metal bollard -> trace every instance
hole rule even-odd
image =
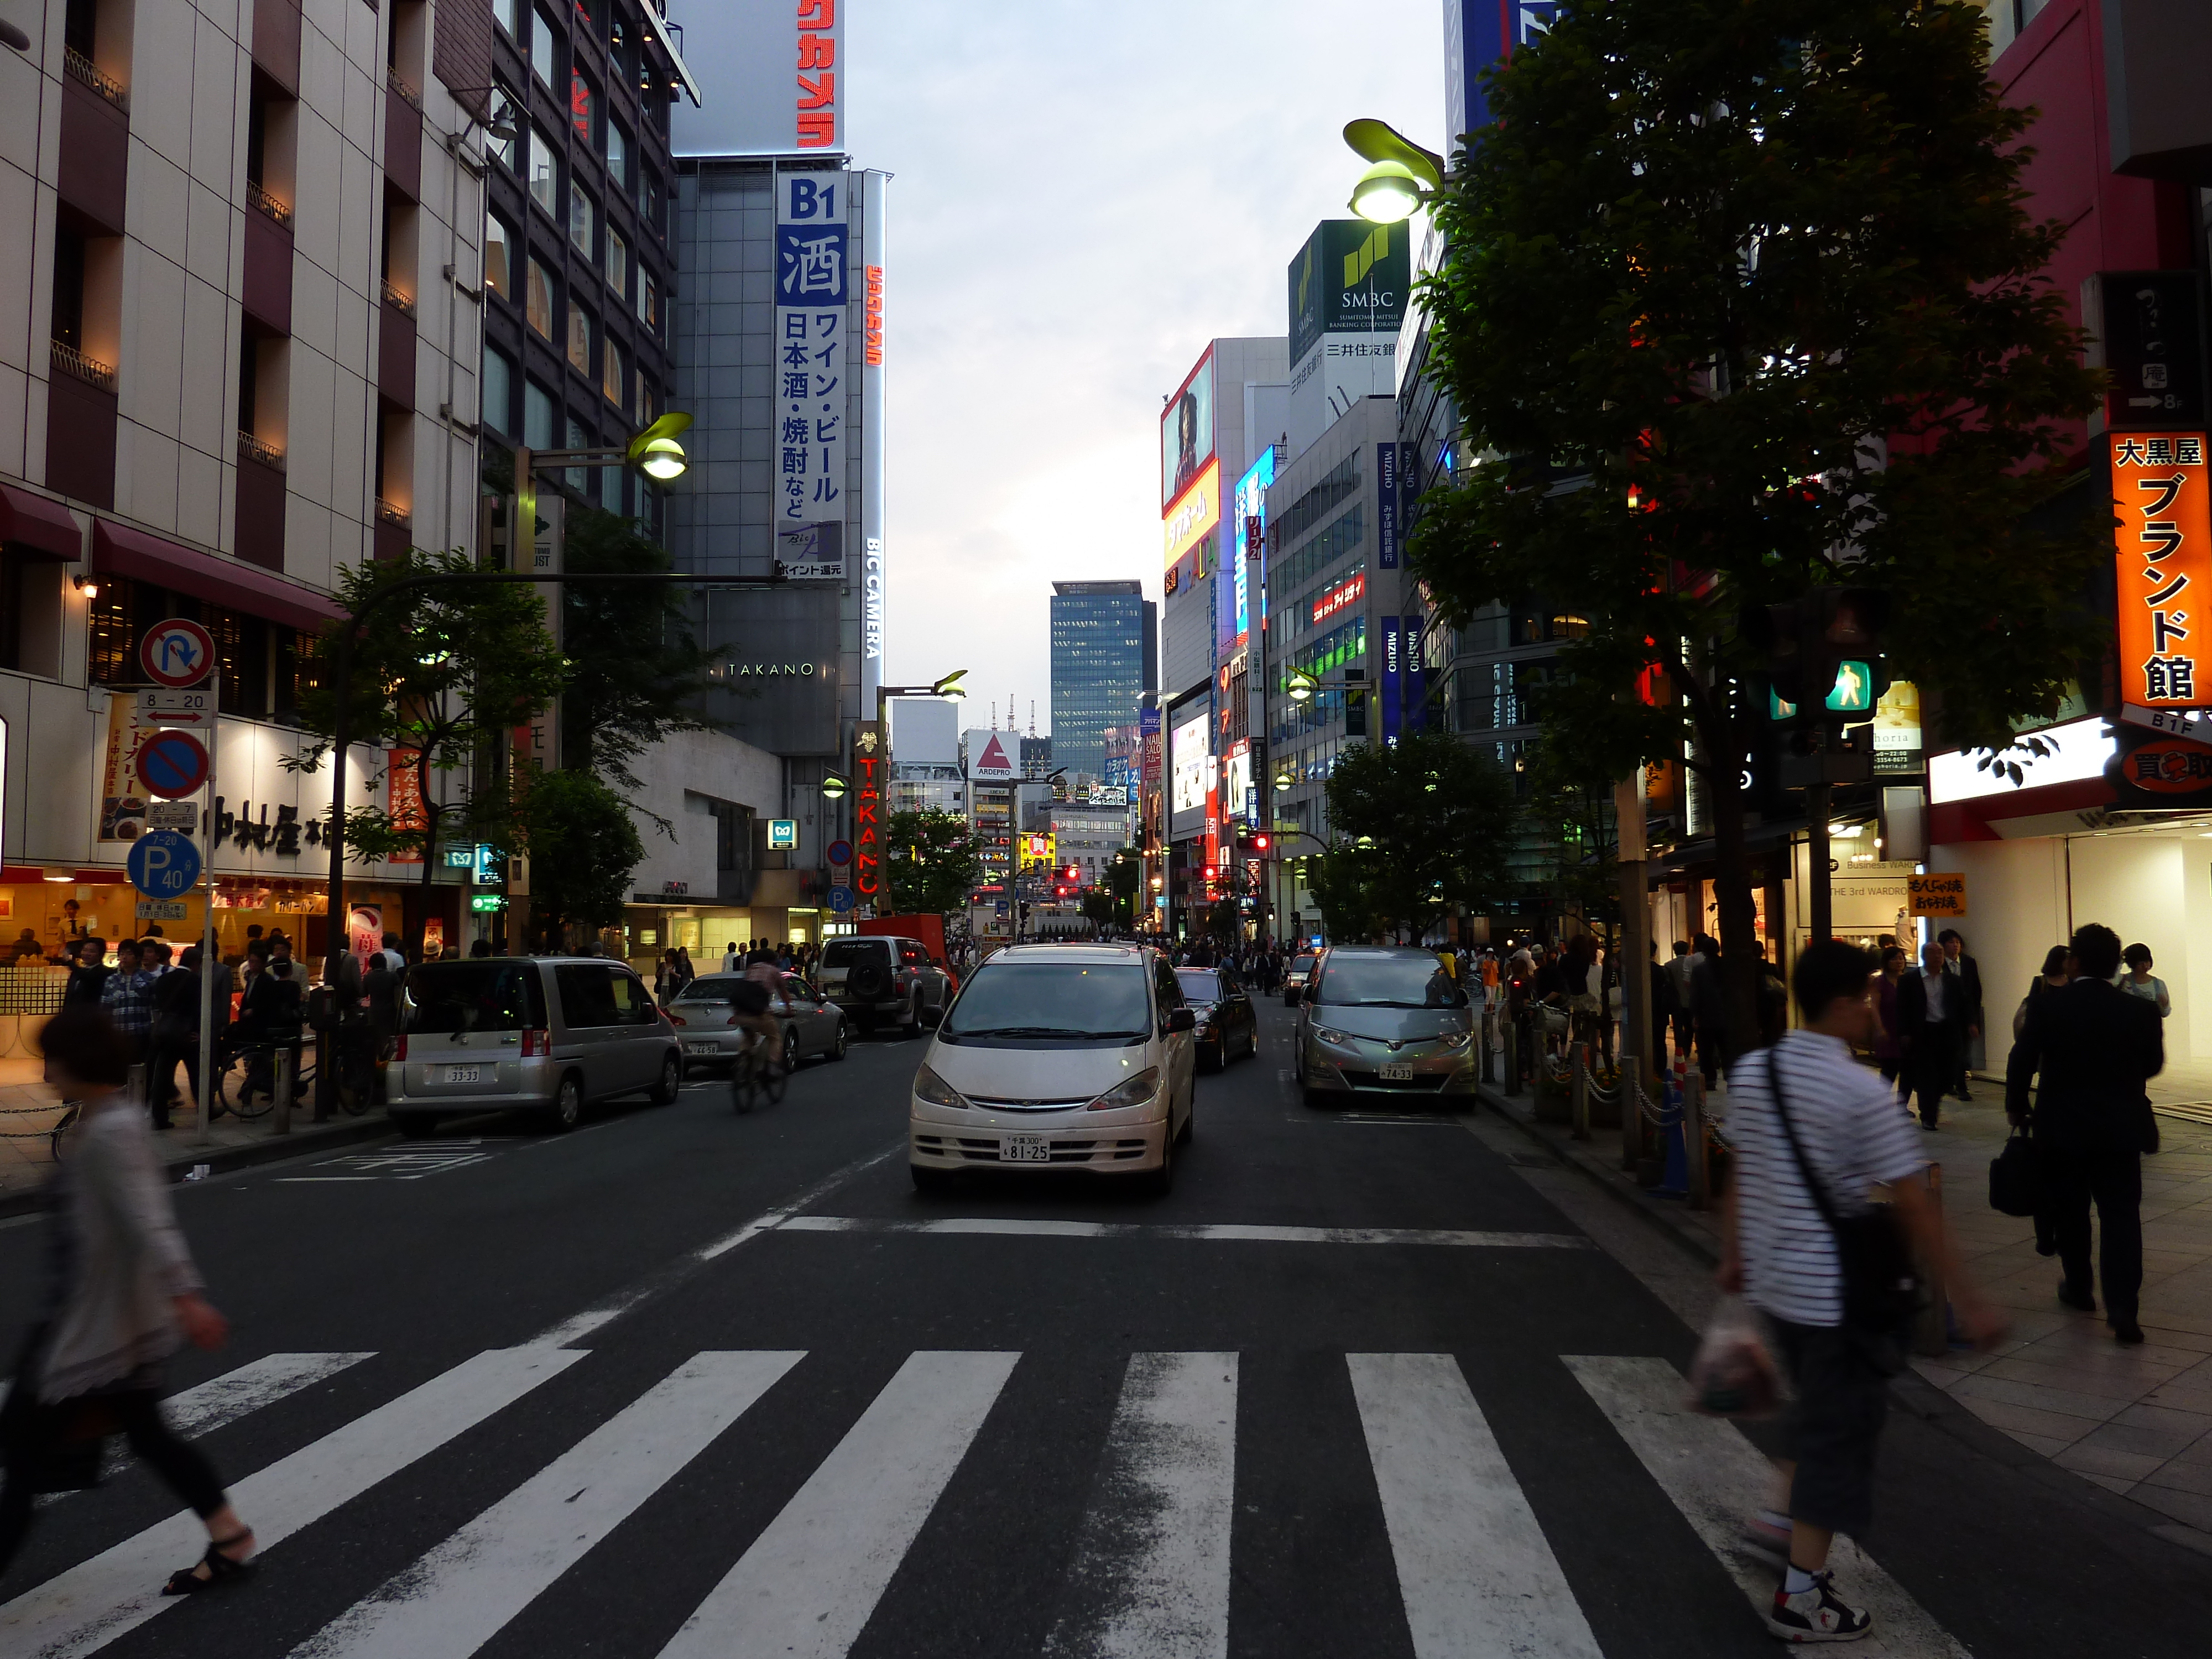
[[[274,1120],[270,1133],[274,1135],[285,1135],[290,1133],[293,1101],[295,1060],[293,1050],[289,1044],[278,1047],[273,1057]]]
[[[1481,1081],[1487,1085],[1494,1085],[1496,1049],[1495,1036],[1495,1017],[1493,1010],[1485,1009],[1481,1023]]]
[[[1511,1021],[1501,1024],[1500,1036],[1505,1074],[1503,1088],[1508,1097],[1517,1097],[1522,1091],[1522,1078],[1517,1028]]]
[[[1705,1087],[1701,1074],[1692,1073],[1685,1079],[1683,1131],[1686,1167],[1688,1208],[1703,1211],[1711,1207],[1711,1172],[1708,1162],[1705,1110]]]
[[[1575,1044],[1571,1053],[1571,1099],[1570,1104],[1571,1137],[1577,1141],[1588,1141],[1591,1138],[1590,1118],[1589,1047],[1587,1043]]]
[[[1620,1058],[1618,1075],[1620,1124],[1621,1137],[1621,1170],[1632,1172],[1638,1168],[1644,1128],[1640,1068],[1636,1056],[1624,1052]]]
[[[1940,1261],[1925,1258],[1918,1264],[1926,1283],[1927,1300],[1916,1322],[1913,1349],[1923,1356],[1939,1357],[1949,1352],[1950,1340],[1948,1285],[1942,1279]],[[1933,1162],[1925,1168],[1929,1197],[1936,1214],[1939,1227],[1944,1224],[1942,1166]]]

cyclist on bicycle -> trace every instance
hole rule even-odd
[[[779,1071],[783,1067],[782,1029],[768,1011],[780,985],[780,975],[772,953],[757,947],[747,958],[743,981],[732,989],[732,1005],[738,1024],[766,1040],[769,1065]]]

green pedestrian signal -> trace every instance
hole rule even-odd
[[[1873,678],[1869,663],[1861,660],[1844,659],[1839,663],[1834,684],[1826,700],[1826,707],[1832,712],[1850,714],[1869,712],[1874,708]]]

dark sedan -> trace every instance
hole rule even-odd
[[[1257,1051],[1256,1012],[1250,995],[1233,968],[1179,968],[1175,972],[1186,1002],[1194,1011],[1196,1053],[1200,1061],[1217,1070],[1224,1069],[1231,1057],[1255,1055]]]

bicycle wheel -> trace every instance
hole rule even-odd
[[[757,1062],[758,1089],[762,1097],[770,1105],[780,1103],[784,1097],[788,1079],[787,1064],[781,1067],[769,1062],[763,1054]]]
[[[758,1086],[755,1051],[750,1048],[741,1051],[732,1066],[731,1089],[732,1108],[739,1115],[750,1114],[756,1102]]]
[[[258,1104],[248,1085],[252,1062],[263,1051],[248,1049],[239,1052],[218,1073],[216,1079],[216,1103],[241,1121],[249,1121],[265,1115],[275,1109],[274,1093],[262,1095]]]

